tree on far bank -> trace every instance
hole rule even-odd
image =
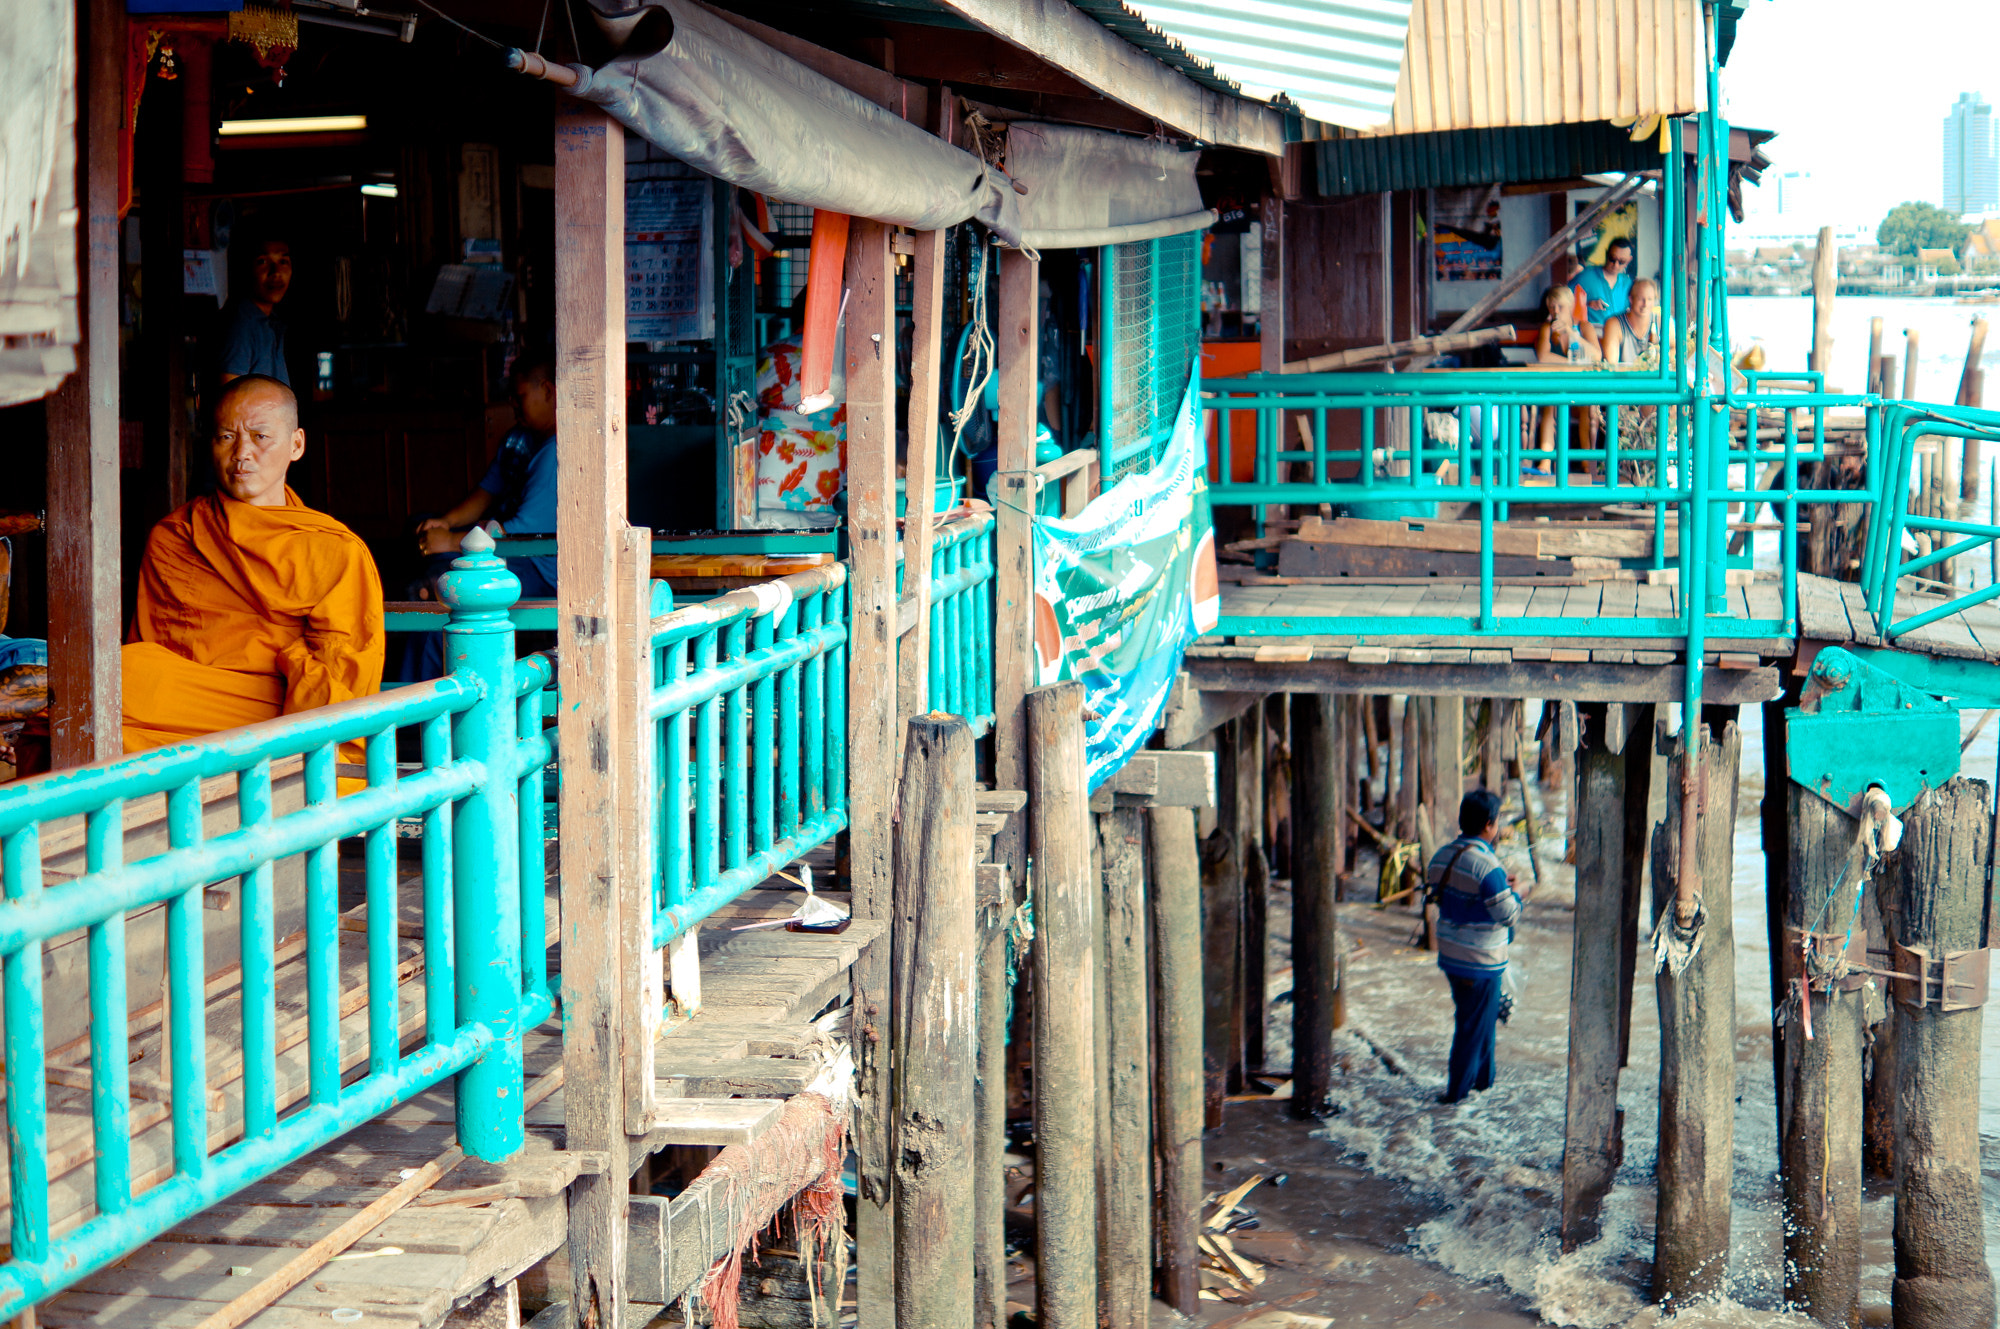
[[[1877,242],[1884,250],[1914,256],[1922,249],[1950,249],[1956,252],[1964,243],[1972,228],[1950,213],[1928,202],[1908,201],[1893,207],[1878,228]]]

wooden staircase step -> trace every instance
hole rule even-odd
[[[760,1098],[671,1098],[658,1102],[649,1135],[661,1145],[703,1145],[722,1146],[751,1143],[777,1122],[784,1106],[783,1100]]]

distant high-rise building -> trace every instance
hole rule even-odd
[[[1943,137],[1943,211],[1960,215],[2000,209],[2000,143],[1996,143],[1996,123],[1992,107],[1979,95],[1963,92],[1945,117]]]

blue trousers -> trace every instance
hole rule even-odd
[[[1499,973],[1473,978],[1447,973],[1455,1009],[1455,1029],[1450,1051],[1445,1099],[1455,1101],[1492,1087],[1495,1065],[1495,1030],[1502,992],[1502,977]]]

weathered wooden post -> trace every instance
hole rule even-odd
[[[1420,706],[1418,697],[1406,696],[1401,717],[1396,832],[1398,840],[1409,841],[1417,838],[1417,813],[1420,803]]]
[[[895,842],[898,879],[892,917],[894,992],[890,1013],[894,1097],[893,1182],[896,1205],[894,1288],[898,1323],[912,1326],[972,1323],[974,1210],[964,1202],[974,1180],[971,1131],[977,1049],[974,1015],[976,908],[973,856],[974,740],[964,719],[931,713],[908,721]]]
[[[1893,981],[1898,1056],[1894,1319],[1897,1329],[1956,1329],[1995,1323],[1995,1288],[1985,1258],[1979,1137],[1981,1006],[1985,998],[1988,955],[1983,949],[1988,834],[1988,786],[1956,776],[1920,798],[1905,815],[1903,841],[1893,869],[1895,910],[1890,922],[1894,968],[1912,977]]]
[[[1790,833],[1783,927],[1776,956],[1787,990],[1780,998],[1785,1020],[1780,1032],[1778,1116],[1783,1196],[1786,1300],[1825,1326],[1859,1325],[1859,1235],[1862,1158],[1862,1042],[1866,1024],[1860,979],[1833,978],[1827,989],[1810,991],[1810,1011],[1801,1009],[1799,983],[1809,945],[1821,967],[1838,962],[1864,864],[1859,843],[1864,824],[1795,782],[1783,782]],[[1857,928],[1846,948],[1846,963],[1866,965],[1867,936]]]
[[[1198,1315],[1198,1215],[1203,1191],[1202,1162],[1203,1103],[1200,881],[1193,812],[1188,808],[1160,807],[1149,812],[1156,1047],[1155,1137],[1159,1160],[1159,1289],[1162,1299],[1183,1315]]]
[[[1654,896],[1664,901],[1656,946],[1656,991],[1661,1029],[1660,1126],[1657,1172],[1658,1199],[1654,1283],[1655,1298],[1676,1309],[1722,1291],[1728,1256],[1735,1097],[1735,993],[1730,881],[1741,737],[1733,721],[1724,725],[1719,739],[1690,715],[1682,730],[1680,760],[1693,744],[1700,802],[1694,849],[1701,893],[1681,873],[1681,780],[1670,781],[1665,822],[1654,832]]]
[[[1092,1329],[1097,1323],[1095,982],[1095,918],[1100,887],[1091,877],[1090,827],[1083,751],[1083,686],[1067,682],[1027,691],[1027,769],[1037,931],[1033,960],[1038,1324],[1048,1329]]]
[[[1641,868],[1650,763],[1642,743],[1631,745],[1627,725],[1650,732],[1650,709],[1596,706],[1587,714],[1582,744],[1576,752],[1573,815],[1577,837],[1566,1126],[1562,1170],[1561,1241],[1566,1252],[1597,1238],[1600,1231],[1598,1212],[1624,1152],[1616,1091],[1623,1057],[1632,973],[1626,954],[1628,938],[1636,937],[1636,887]],[[1636,805],[1640,819],[1636,827],[1630,811]]]
[[[1981,367],[1988,330],[1988,321],[1982,317],[1975,317],[1972,322],[1966,359],[1955,401],[1961,405],[1980,407],[1983,393],[1983,371]],[[1979,437],[1967,437],[1963,442],[1960,498],[1967,504],[1976,503],[1980,496],[1980,471],[1983,465],[1983,443]]]
[[[1223,1093],[1242,1090],[1244,1005],[1241,972],[1244,865],[1242,849],[1246,829],[1239,823],[1238,785],[1250,776],[1240,768],[1241,750],[1237,740],[1238,721],[1230,721],[1212,733],[1219,798],[1216,835],[1210,839],[1203,856],[1204,1044],[1208,1073],[1221,1079],[1209,1098],[1219,1105]]]
[[[1235,818],[1244,875],[1240,990],[1238,999],[1242,1012],[1244,1064],[1246,1071],[1261,1069],[1265,1061],[1266,969],[1268,922],[1269,864],[1265,850],[1263,706],[1254,706],[1237,723],[1232,736],[1237,774],[1234,798],[1224,793],[1219,808],[1222,816]]]
[[[1101,849],[1107,1000],[1107,1094],[1110,1124],[1102,1203],[1105,1217],[1099,1274],[1108,1329],[1145,1329],[1151,1293],[1152,1219],[1152,1110],[1147,898],[1143,850],[1145,813],[1136,809],[1118,809],[1098,816]]]
[[[976,1229],[974,1239],[975,1329],[1000,1329],[1008,1321],[1005,1307],[1008,1272],[1005,1241],[1008,1030],[1009,997],[1008,938],[1016,902],[1005,864],[993,864],[998,889],[995,898],[982,900],[981,950],[978,960],[978,1061],[975,1091],[974,1158],[975,1183],[974,1209]]]
[[[1832,333],[1837,274],[1837,250],[1833,240],[1833,227],[1821,227],[1818,234],[1811,280],[1814,313],[1813,336],[1810,354],[1810,370],[1823,373],[1830,371],[1833,345]]]
[[[1883,391],[1882,362],[1882,349],[1884,333],[1884,324],[1881,316],[1870,320],[1870,342],[1867,369],[1867,392],[1878,393]]]
[[[1293,796],[1293,1075],[1292,1112],[1299,1116],[1315,1116],[1329,1100],[1333,1076],[1332,1034],[1337,1025],[1340,950],[1337,919],[1336,894],[1339,867],[1342,776],[1338,761],[1344,750],[1338,722],[1340,699],[1324,694],[1298,694],[1293,697],[1292,720],[1295,784]]]

